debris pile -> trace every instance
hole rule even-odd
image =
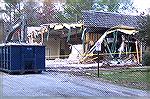
[[[82,63],[86,63],[90,61],[93,62],[94,59],[94,62],[97,58],[96,44],[97,46],[98,42],[101,46],[101,49],[100,54],[102,58],[103,56],[102,61],[104,61],[108,63],[106,64],[112,65],[116,65],[114,66],[120,65],[124,66],[125,65],[131,65],[140,64],[142,60],[142,44],[136,37],[136,36],[138,32],[135,28],[130,27],[126,26],[115,26],[117,27],[113,27],[106,31],[94,45],[90,50],[88,50],[80,61]],[[91,55],[92,53],[92,57]]]
[[[82,58],[83,53],[83,49],[82,46],[83,48],[82,44],[78,44],[80,45],[72,45],[71,48],[71,54],[69,55],[68,62],[71,63],[78,63],[79,64],[81,58]]]
[[[52,61],[52,60],[47,61],[48,67],[49,67],[51,63],[52,68],[53,67],[65,67],[63,66],[70,67],[97,67],[97,57],[98,59],[96,48],[97,43],[100,43],[101,47],[100,56],[100,67],[102,68],[121,67],[126,67],[139,66],[142,60],[142,43],[136,38],[136,34],[139,32],[134,28],[125,26],[116,26],[118,27],[114,27],[106,31],[98,40],[87,52],[83,53],[83,45],[79,44],[80,45],[71,45],[71,54],[70,54],[68,59],[56,59]]]
[[[54,60],[46,60],[46,67],[68,67],[81,68],[93,67],[97,67],[97,63],[89,64],[80,64],[79,62],[79,64],[71,62],[69,61],[71,60],[65,59],[61,59],[57,58]],[[101,64],[102,66],[102,63]]]

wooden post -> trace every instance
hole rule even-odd
[[[100,51],[98,51],[98,78],[99,76],[99,62],[100,56],[99,55]]]
[[[137,59],[138,65],[139,63],[139,53],[138,46],[138,42],[136,41],[135,43],[136,47]]]
[[[142,50],[143,52],[142,47],[143,49],[142,45],[142,41],[141,40],[140,47],[140,62],[142,62],[142,53],[143,55]]]

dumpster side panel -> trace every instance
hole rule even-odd
[[[2,48],[2,56],[1,65],[3,70],[5,65],[4,59],[5,61],[5,59],[4,55],[5,57],[4,52],[5,47],[3,45]]]
[[[3,67],[3,63],[2,58],[3,60],[2,50],[2,46],[0,46],[0,69],[4,68]]]
[[[23,58],[22,56],[23,64],[21,65],[24,65],[26,71],[34,71],[35,65],[35,47],[33,46],[23,46],[22,50],[22,54]]]
[[[10,70],[20,71],[21,70],[23,66],[22,65],[22,59],[21,46],[11,46],[11,58],[10,59],[11,63]]]
[[[5,68],[6,70],[10,70],[10,46],[5,46]]]
[[[36,46],[35,50],[36,56],[36,63],[37,69],[45,70],[45,46]]]

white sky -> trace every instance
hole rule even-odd
[[[150,0],[134,0],[134,3],[135,7],[140,8],[144,10],[145,9],[150,8]]]

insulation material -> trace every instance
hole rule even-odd
[[[74,62],[79,62],[79,59],[83,58],[82,57],[83,52],[83,48],[82,44],[78,44],[80,45],[72,45],[71,48],[71,54],[69,56],[68,60],[70,60]]]
[[[50,28],[54,28],[54,30],[64,29],[62,28],[66,27],[68,29],[70,29],[72,26],[72,28],[81,27],[84,25],[82,24],[73,24],[61,23],[62,24],[56,23],[53,23],[49,24],[45,24],[41,25],[41,27],[50,26]]]
[[[70,26],[74,28],[78,27],[82,27],[84,25],[82,24],[71,24]]]
[[[61,25],[55,25],[54,30],[64,29],[62,28],[65,26]]]
[[[124,43],[125,39],[123,35],[122,36],[122,42],[120,48],[118,49],[119,53],[119,57],[121,57],[121,53],[124,52],[125,45],[125,41]]]

